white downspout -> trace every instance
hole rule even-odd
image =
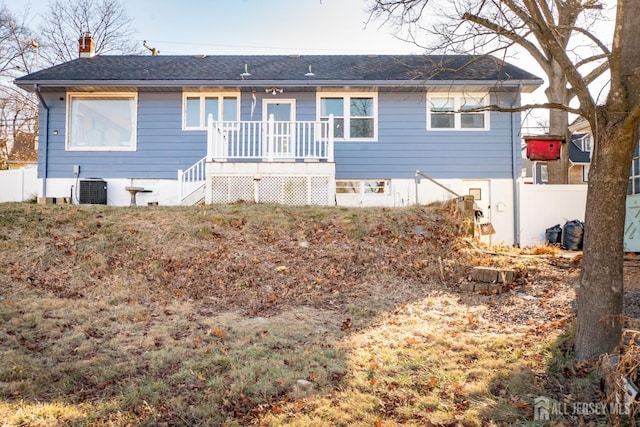
[[[517,178],[516,163],[517,165],[516,153],[521,153],[519,139],[516,137],[515,132],[514,113],[511,111],[511,126],[512,148],[512,183],[514,206],[513,210],[514,220],[514,246],[519,247],[520,245],[520,211],[519,188]],[[522,84],[519,84],[517,95],[512,104],[512,108],[514,108],[517,100],[521,97]]]
[[[44,107],[45,112],[44,131],[39,134],[44,135],[44,145],[43,152],[44,150],[43,163],[43,172],[42,193],[42,197],[46,197],[47,193],[48,164],[48,139],[49,117],[49,108],[46,103],[40,91],[38,84],[34,84],[34,90],[38,97],[42,106]],[[42,123],[42,120],[39,121]]]

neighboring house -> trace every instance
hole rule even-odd
[[[495,241],[510,244],[516,240],[517,182],[521,175],[520,136],[520,114],[477,110],[488,105],[518,107],[521,93],[536,90],[544,81],[530,73],[490,56],[357,55],[280,56],[94,56],[92,39],[87,34],[80,39],[81,58],[16,79],[17,86],[37,93],[41,101],[39,147],[40,197],[63,197],[79,193],[75,187],[93,178],[107,182],[107,204],[129,205],[128,186],[143,187],[150,192],[137,194],[139,204],[225,203],[243,200],[297,204],[401,206],[450,198],[450,194],[416,174],[417,169],[459,194],[473,194],[496,228]]]
[[[533,171],[532,173],[534,161],[531,160],[526,157],[524,152],[525,148],[521,149],[523,150],[521,161],[522,159],[522,171],[521,176],[523,184],[533,184]]]
[[[8,168],[11,169],[17,169],[25,167],[36,167],[38,160],[35,138],[35,133],[19,133],[15,138],[7,160]]]
[[[589,133],[582,134],[572,134],[569,149],[569,175],[568,184],[586,184],[588,181],[588,177],[591,160],[591,151],[592,137]]]
[[[628,252],[640,252],[640,144],[635,148],[630,171],[627,196],[624,235],[624,250]],[[586,119],[580,117],[571,124],[569,128],[573,133],[573,138],[580,142],[582,148],[590,154],[594,140],[590,126]],[[583,173],[587,176],[591,155],[588,160],[583,156]]]
[[[593,140],[592,133],[588,122],[584,118],[579,117],[568,127],[572,135],[571,139],[572,145],[570,148],[569,183],[584,183],[588,182],[588,176],[591,160],[591,156]]]

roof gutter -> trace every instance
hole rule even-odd
[[[14,81],[16,85],[26,90],[30,90],[33,83],[41,88],[52,87],[88,86],[99,87],[156,87],[213,86],[250,87],[261,86],[310,87],[326,86],[331,87],[347,86],[354,87],[369,87],[373,86],[384,87],[444,87],[449,88],[453,86],[480,86],[500,88],[516,88],[521,91],[525,89],[532,92],[544,83],[541,79],[504,81],[500,80],[426,80],[422,79],[406,80],[323,80],[316,79],[296,80],[273,79],[265,80],[239,80],[235,79],[221,80],[200,80],[52,80],[29,82]]]
[[[48,162],[48,140],[49,118],[49,108],[45,100],[40,91],[40,88],[38,84],[33,84],[33,90],[37,95],[42,106],[45,112],[44,129],[43,131],[39,130],[39,134],[44,136],[43,158],[42,171],[42,197],[46,197],[47,193]],[[42,120],[39,121],[42,123]]]

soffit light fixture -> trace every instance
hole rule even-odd
[[[265,92],[270,93],[275,96],[276,94],[281,93],[279,94],[283,93],[283,89],[282,88],[272,87],[270,88],[265,89]]]

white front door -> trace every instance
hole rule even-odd
[[[266,123],[266,137],[267,145],[265,149],[267,157],[282,158],[291,158],[295,157],[295,99],[289,99],[285,100],[263,99],[263,119]],[[273,116],[274,122],[269,124],[269,118]]]

